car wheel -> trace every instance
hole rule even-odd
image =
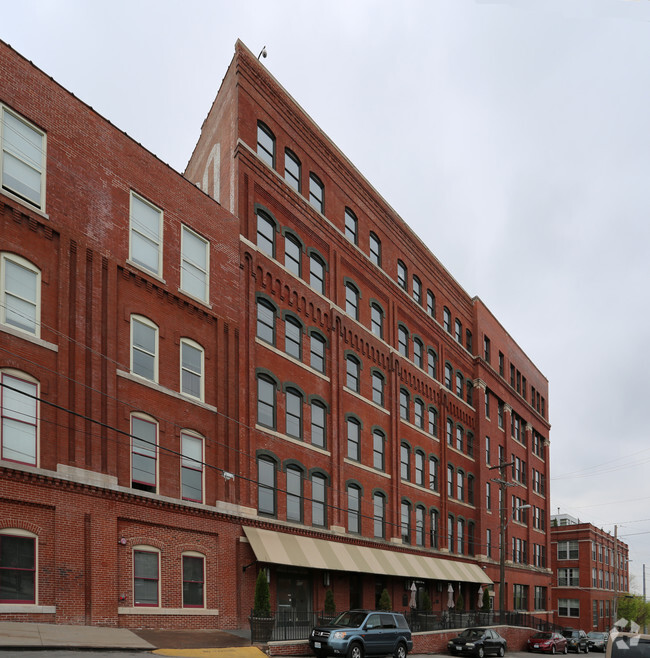
[[[477,651],[477,657],[480,658],[484,658],[485,654],[484,649],[482,646],[480,646]]]
[[[505,654],[505,647],[502,645],[500,645],[498,651],[498,656],[503,657]]]
[[[401,642],[397,645],[397,646],[394,653],[394,658],[406,658],[407,654],[407,649],[405,645]]]
[[[347,655],[347,658],[363,658],[364,654],[363,647],[357,642],[355,642],[350,645]]]

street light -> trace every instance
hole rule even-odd
[[[514,517],[515,513],[523,509],[532,508],[531,504],[520,505],[513,508],[511,517],[506,523],[505,516],[506,506],[502,504],[500,511],[500,576],[499,601],[500,623],[503,623],[503,618],[505,610],[505,601],[504,597],[505,581],[505,553],[506,549],[505,544],[506,530],[509,523]],[[503,497],[501,502],[505,504],[505,497]]]

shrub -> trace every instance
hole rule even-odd
[[[378,604],[378,609],[388,611],[392,610],[392,605],[389,593],[385,587],[381,594]]]
[[[334,601],[333,593],[331,589],[328,589],[325,594],[324,609],[324,614],[328,616],[334,616],[336,608]]]
[[[255,594],[253,615],[259,617],[271,617],[270,593],[265,569],[261,569],[258,574],[255,587]]]

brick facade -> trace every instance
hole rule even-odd
[[[139,627],[241,627],[247,623],[258,568],[269,566],[273,608],[293,605],[322,610],[326,588],[332,588],[338,611],[353,605],[372,607],[385,587],[396,609],[408,608],[409,585],[417,580],[419,601],[426,591],[436,612],[446,609],[448,581],[258,563],[241,527],[252,526],[332,541],[471,564],[482,569],[493,593],[499,589],[499,460],[505,463],[506,605],[550,618],[548,382],[478,297],[468,295],[416,235],[240,42],[184,175],[175,172],[7,46],[0,42],[0,103],[3,112],[45,136],[44,197],[34,204],[6,183],[0,193],[0,253],[15,270],[24,264],[39,284],[35,326],[26,329],[3,312],[0,327],[0,368],[6,394],[22,382],[36,392],[36,457],[20,460],[9,449],[12,434],[3,429],[6,452],[1,462],[0,543],[35,547],[33,602],[6,589],[0,597],[0,619]],[[479,581],[451,583],[474,608]],[[202,560],[202,585],[182,571],[191,558]],[[258,146],[259,125],[273,144],[273,154]],[[9,279],[2,282],[5,308],[15,303]],[[291,158],[300,163],[295,181],[286,170]],[[136,556],[144,552],[148,567],[136,566]],[[202,605],[187,603],[200,589]],[[208,254],[203,265],[189,256]],[[18,577],[8,561],[6,577]],[[153,451],[140,432],[156,441]]]
[[[552,587],[553,607],[556,612],[556,623],[566,627],[578,628],[587,631],[609,631],[617,620],[616,609],[616,600],[629,592],[629,546],[617,538],[589,523],[582,523],[567,515],[552,516],[551,535],[551,564],[555,580]]]

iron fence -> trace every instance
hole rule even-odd
[[[561,630],[561,627],[528,613],[512,611],[504,612],[502,617],[498,611],[462,611],[426,612],[421,610],[409,609],[404,614],[412,632],[422,632],[464,628],[474,626],[484,626],[503,625],[532,628],[536,630]],[[252,643],[265,643],[270,641],[307,640],[313,626],[328,624],[336,615],[327,615],[322,611],[292,609],[288,610],[277,610],[268,618],[255,618],[251,612],[250,622]]]

